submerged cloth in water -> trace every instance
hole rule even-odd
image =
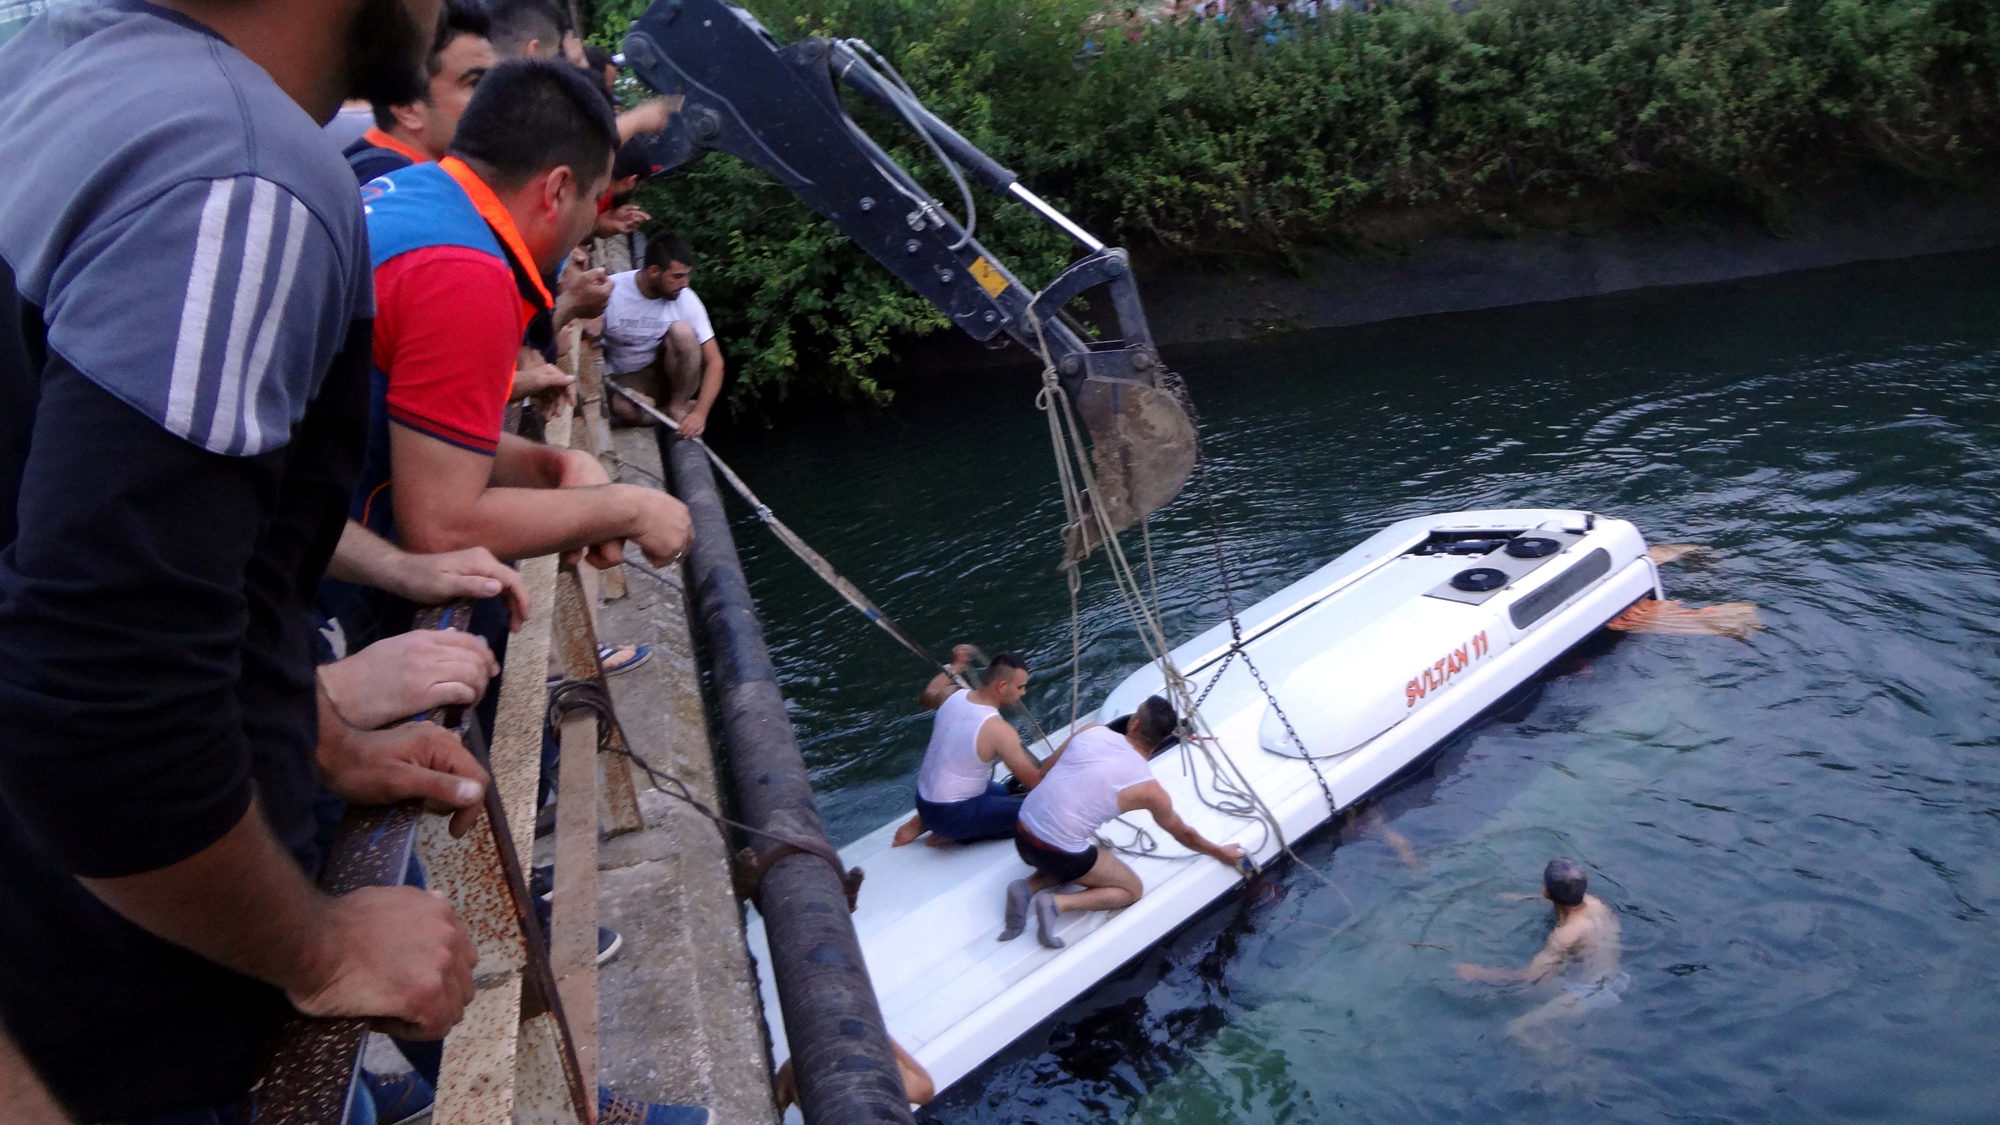
[[[1124,789],[1154,780],[1150,763],[1134,749],[1125,736],[1105,727],[1093,727],[1074,736],[1039,784],[1028,794],[1020,814],[1021,823],[1041,842],[1062,852],[1080,853],[1092,845],[1092,835],[1118,815],[1118,796]]]
[[[1746,602],[1734,602],[1705,607],[1687,607],[1677,600],[1658,600],[1645,597],[1607,623],[1607,627],[1617,631],[1673,635],[1718,635],[1744,640],[1763,627],[1756,605]]]
[[[921,800],[941,804],[970,800],[984,794],[991,776],[991,764],[978,758],[977,735],[987,721],[998,716],[997,708],[972,702],[969,691],[961,689],[948,698],[937,710],[932,733],[918,777],[917,792]]]

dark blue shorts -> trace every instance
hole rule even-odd
[[[941,837],[959,842],[970,842],[1011,838],[1024,798],[1010,795],[1004,782],[992,781],[982,795],[955,802],[933,803],[918,796],[916,807],[926,829]]]

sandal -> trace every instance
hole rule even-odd
[[[650,658],[651,652],[650,646],[641,644],[600,644],[598,650],[600,663],[606,675],[620,674],[642,665]]]

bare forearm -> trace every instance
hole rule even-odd
[[[1044,775],[1044,769],[1016,739],[1004,745],[998,755],[1013,777],[1021,781],[1026,788],[1032,789],[1038,785]]]
[[[14,1125],[69,1125],[70,1119],[59,1106],[4,1031],[0,1029],[0,1119]]]
[[[1184,821],[1169,830],[1171,835],[1183,846],[1190,850],[1213,857],[1219,857],[1222,850],[1220,846],[1208,840]]]
[[[1467,966],[1471,971],[1467,978],[1493,983],[1530,983],[1536,981],[1540,975],[1534,964],[1522,969],[1516,970],[1478,966]]]
[[[382,586],[384,577],[391,573],[402,553],[398,548],[353,520],[348,520],[327,568],[328,576],[344,581],[362,585]]]
[[[563,461],[568,451],[511,434],[503,434],[496,450],[489,483],[492,487],[540,489],[553,489],[561,486]]]
[[[504,562],[583,549],[599,543],[625,538],[633,533],[637,506],[631,494],[634,486],[615,484],[576,488],[487,487],[467,509],[449,518],[426,519],[422,514],[398,512],[398,520],[413,548],[424,551],[447,551],[483,546]]]
[[[940,672],[932,678],[920,694],[920,704],[926,708],[934,710],[941,706],[951,695],[957,686],[948,673]]]
[[[1183,846],[1192,851],[1220,859],[1224,858],[1223,849],[1205,838],[1189,824],[1168,804],[1164,803],[1162,794],[1162,803],[1143,807],[1149,807],[1156,824]]]
[[[316,936],[323,932],[330,901],[318,892],[271,832],[258,805],[254,802],[236,826],[214,843],[187,859],[146,873],[81,882],[117,913],[157,936],[240,973],[290,991],[312,982],[318,970]]]

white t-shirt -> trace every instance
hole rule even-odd
[[[998,716],[998,709],[971,701],[969,691],[961,689],[948,698],[936,711],[933,731],[918,777],[917,792],[924,800],[941,804],[970,799],[982,795],[991,776],[991,764],[978,758],[977,736],[987,721]]]
[[[372,110],[366,107],[354,108],[343,107],[337,112],[336,116],[323,127],[323,131],[337,150],[344,150],[362,137],[368,130],[376,125]]]
[[[1075,854],[1090,848],[1092,835],[1119,815],[1118,796],[1123,790],[1155,779],[1150,762],[1141,756],[1121,734],[1100,725],[1074,735],[1056,763],[1027,795],[1019,814],[1019,823],[1047,846]]]
[[[668,326],[676,321],[687,321],[694,330],[698,342],[706,344],[715,335],[704,305],[691,287],[684,288],[674,300],[646,298],[637,288],[637,270],[612,275],[612,292],[604,316],[603,342],[605,359],[613,375],[641,370],[656,357]]]

